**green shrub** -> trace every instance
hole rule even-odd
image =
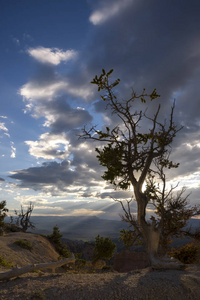
[[[12,265],[5,260],[5,259],[0,256],[0,266],[7,267],[12,267]]]
[[[114,242],[113,243],[110,237],[103,238],[105,237],[101,237],[98,235],[95,239],[95,246],[94,253],[93,262],[95,262],[100,259],[109,259],[113,256],[116,246]]]
[[[177,259],[183,263],[188,264],[197,263],[198,259],[199,250],[199,246],[195,245],[192,241],[192,243],[189,243],[181,247],[173,248],[172,249],[170,253],[171,256]]]
[[[13,243],[21,247],[22,248],[29,250],[32,250],[33,246],[30,241],[29,241],[25,239],[26,240],[18,240]]]

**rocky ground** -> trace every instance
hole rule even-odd
[[[0,282],[0,299],[47,299],[52,300],[57,299],[62,300],[67,299],[74,300],[89,299],[87,300],[97,299],[101,300],[114,299],[124,299],[129,300],[145,299],[160,300],[164,299],[169,300],[198,300],[200,293],[200,266],[189,266],[186,270],[176,271],[169,270],[167,271],[152,271],[148,268],[128,273],[114,273],[88,274],[65,274],[35,273],[25,274],[19,278],[14,279],[7,282]]]
[[[91,273],[84,274],[80,273],[76,274],[72,273],[61,273],[58,269],[58,273],[42,272],[28,273],[12,279],[8,281],[0,281],[0,299],[7,299],[11,300],[20,299],[60,299],[79,300],[84,299],[93,300],[121,299],[126,300],[133,299],[135,300],[140,299],[144,300],[148,299],[185,300],[187,299],[196,300],[200,299],[200,265],[190,265],[184,270],[153,271],[151,268],[147,268],[126,273],[111,272]],[[57,261],[58,255],[47,240],[41,236],[22,233],[11,233],[4,237],[0,237],[0,255],[5,258],[14,265],[23,266],[34,263]],[[34,246],[31,251],[20,248],[12,243],[16,240],[25,238],[30,241]],[[1,268],[0,272],[5,272],[5,268]]]

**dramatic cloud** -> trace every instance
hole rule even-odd
[[[70,164],[68,161],[64,161],[61,163],[54,162],[46,163],[42,163],[44,164],[40,167],[33,167],[25,170],[15,171],[11,172],[14,174],[9,177],[19,180],[23,181],[22,182],[21,187],[27,187],[25,186],[31,187],[36,190],[39,190],[41,186],[48,187],[55,185],[64,186],[62,187],[68,186],[72,184],[76,178],[77,175],[75,171],[70,170]]]
[[[31,188],[37,191],[44,191],[45,193],[49,193],[53,195],[58,195],[64,193],[62,192],[76,194],[76,197],[81,196],[91,187],[95,190],[103,188],[105,185],[101,178],[98,168],[97,170],[92,169],[90,165],[93,160],[91,160],[92,153],[85,148],[83,154],[79,158],[79,163],[77,164],[76,158],[76,154],[74,154],[74,159],[71,163],[69,160],[64,160],[60,163],[55,161],[43,163],[41,166],[29,168],[28,169],[13,171],[9,177],[16,180],[20,181],[18,187],[25,188]]]
[[[102,128],[106,124],[111,127],[120,124],[120,120],[105,110],[106,105],[97,94],[94,86],[89,83],[95,75],[100,74],[102,67],[107,70],[114,68],[113,78],[120,78],[121,82],[116,91],[118,97],[122,99],[130,98],[133,89],[139,92],[145,87],[148,92],[156,88],[161,96],[161,116],[163,120],[168,118],[172,101],[176,97],[175,122],[185,127],[178,133],[172,148],[172,159],[181,164],[178,169],[167,171],[168,179],[184,182],[194,190],[199,190],[198,181],[200,177],[200,124],[199,117],[200,89],[199,85],[200,77],[200,35],[199,11],[194,7],[199,5],[197,0],[192,4],[188,1],[176,1],[114,0],[101,0],[93,3],[93,10],[89,19],[92,30],[88,35],[84,46],[78,54],[73,50],[64,51],[60,49],[39,47],[28,49],[28,54],[39,62],[36,72],[27,83],[22,86],[19,93],[23,98],[26,105],[26,113],[30,112],[33,117],[41,120],[44,128],[33,141],[29,138],[25,143],[29,146],[29,152],[32,157],[57,161],[46,162],[40,166],[15,171],[10,177],[19,181],[17,187],[24,188],[31,188],[37,191],[42,191],[49,195],[69,195],[70,199],[80,198],[84,203],[85,199],[108,199],[112,197],[119,199],[130,198],[131,192],[113,191],[112,187],[102,180],[104,168],[99,165],[94,149],[100,145],[97,143],[87,142],[77,139],[82,127],[87,123],[92,122]],[[154,115],[156,103],[152,107],[148,108],[147,115]],[[87,207],[87,211],[92,213],[97,211],[96,207]],[[0,130],[7,132],[5,123],[0,123]],[[73,211],[84,213],[84,207],[78,207]],[[62,63],[71,61],[64,70]],[[147,129],[148,123],[143,123],[143,128]],[[43,203],[43,207],[47,207],[47,203]]]
[[[77,56],[77,52],[73,50],[71,50],[63,51],[57,48],[50,48],[38,47],[34,49],[28,49],[28,52],[30,56],[31,56],[40,62],[46,64],[58,65],[63,61],[67,62],[68,61],[75,58]]]
[[[4,181],[6,180],[0,177],[0,180],[1,182]]]

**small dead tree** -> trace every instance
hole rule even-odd
[[[21,212],[18,213],[15,209],[15,215],[17,216],[16,223],[17,226],[21,226],[23,232],[26,232],[28,228],[34,229],[35,228],[34,224],[30,221],[31,215],[34,208],[34,207],[31,202],[25,213],[23,206],[21,204]]]

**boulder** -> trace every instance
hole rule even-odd
[[[113,269],[119,272],[128,272],[137,269],[142,269],[147,267],[150,266],[149,260],[147,254],[144,252],[132,252],[128,250],[124,250],[119,253],[116,254],[114,258],[114,260]]]

